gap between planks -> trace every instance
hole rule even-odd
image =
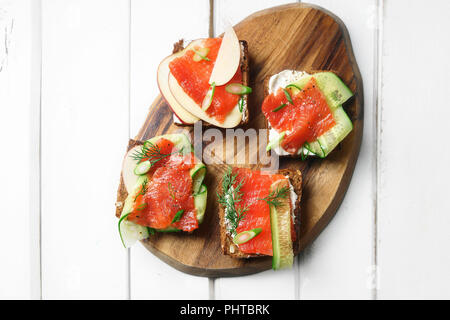
[[[377,0],[377,25],[375,31],[374,76],[373,82],[374,84],[374,93],[373,97],[374,101],[373,119],[374,123],[375,136],[374,151],[373,150],[374,160],[373,178],[374,206],[373,219],[374,223],[373,230],[374,237],[373,244],[373,265],[374,267],[372,276],[373,278],[372,297],[373,301],[378,299],[378,286],[379,282],[378,265],[378,218],[379,196],[380,168],[379,162],[381,157],[381,124],[383,107],[382,106],[382,77],[383,67],[382,63],[383,49],[383,32],[384,10],[384,0]]]
[[[131,23],[132,19],[131,14],[131,1],[133,0],[128,0],[128,90],[127,94],[128,94],[127,100],[128,106],[128,117],[127,121],[128,127],[128,136],[130,140],[131,138],[131,80],[131,29],[132,25]],[[126,286],[127,290],[126,297],[127,300],[131,300],[131,248],[127,248],[126,275]]]
[[[214,4],[215,0],[209,0],[209,8],[210,6],[209,15],[209,24],[208,35],[210,38],[213,37],[215,32],[214,27],[214,21],[215,17],[214,12]],[[208,282],[208,289],[209,287],[208,296],[209,300],[215,300],[215,289],[216,291],[215,282],[215,278],[209,278]]]
[[[29,208],[30,230],[30,299],[37,300],[42,300],[42,223],[42,177],[41,162],[42,158],[41,149],[42,142],[41,127],[41,106],[42,78],[42,13],[41,0],[30,1],[31,9],[31,49],[32,52],[31,71],[30,116],[29,120],[30,130],[30,175],[29,179],[30,185],[30,201]]]

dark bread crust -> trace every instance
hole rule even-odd
[[[241,55],[240,66],[239,66],[242,73],[242,81],[244,86],[249,86],[249,62],[248,45],[247,41],[243,40],[239,40],[242,50],[243,54]],[[238,127],[247,124],[249,120],[248,95],[243,96],[244,101],[243,108],[243,112],[241,121],[238,125]],[[173,54],[178,52],[184,49],[184,40],[182,39],[174,44],[173,49]],[[193,124],[179,123],[173,123],[176,125],[182,127],[193,126]],[[214,126],[213,125],[202,120],[202,126],[206,127]]]
[[[282,169],[277,172],[278,173],[289,177],[290,183],[292,184],[294,191],[297,195],[297,199],[295,205],[294,213],[295,217],[294,226],[296,235],[296,239],[293,243],[293,249],[294,255],[298,255],[300,248],[299,242],[300,236],[300,216],[301,210],[300,205],[302,193],[302,173],[298,170]],[[261,257],[266,255],[252,254],[248,254],[244,253],[238,249],[237,245],[234,244],[231,237],[228,233],[226,227],[225,216],[225,212],[222,206],[219,206],[220,232],[222,253],[225,255],[229,255],[235,258],[244,258]],[[219,189],[219,194],[223,193],[222,185],[220,182]],[[234,252],[229,251],[232,245],[234,248]]]
[[[122,173],[121,171],[120,182],[117,193],[116,204],[115,203],[116,209],[116,217],[118,217],[119,218],[122,212],[123,206],[126,199],[128,197],[128,193],[125,187],[125,186]],[[134,147],[139,145],[143,145],[143,142],[138,140],[130,139],[128,144],[127,151],[127,152]]]

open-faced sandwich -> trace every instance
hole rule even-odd
[[[300,203],[302,188],[302,177],[300,171],[286,169],[280,170],[275,174],[243,168],[229,168],[222,179],[222,184],[218,194],[220,209],[219,213],[221,232],[221,245],[223,253],[238,258],[246,258],[262,256],[273,256],[273,269],[277,269],[292,266],[294,256],[299,250],[299,231]]]
[[[273,150],[280,155],[298,156],[303,159],[308,156],[326,157],[353,129],[352,123],[341,105],[354,95],[351,90],[333,72],[318,72],[311,74],[301,71],[285,70],[266,79],[265,84],[265,98],[262,105],[262,111],[266,118],[266,123],[269,130],[269,141],[266,150]]]
[[[182,43],[175,46],[173,54],[162,61],[158,68],[157,79],[158,85],[162,95],[174,113],[174,122],[179,124],[190,125],[201,119],[207,124],[225,128],[230,128],[245,124],[248,120],[247,95],[252,91],[248,86],[248,50],[246,41],[239,41],[233,29],[229,28],[224,34],[223,38],[208,38],[193,41],[184,49]]]
[[[189,138],[183,134],[169,134],[142,141],[130,140],[128,151],[124,159],[116,206],[116,215],[120,218],[118,223],[120,236],[125,247],[131,246],[138,240],[144,239],[156,232],[169,232],[184,231],[189,232],[197,229],[205,214],[207,195],[207,189],[203,182],[206,171],[206,166],[196,158]]]

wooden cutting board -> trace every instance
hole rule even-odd
[[[260,109],[263,99],[263,82],[265,77],[286,69],[305,70],[331,70],[338,74],[356,95],[344,106],[354,124],[354,131],[325,159],[312,159],[305,161],[298,159],[280,158],[280,168],[300,169],[303,175],[303,194],[301,204],[301,227],[300,248],[305,248],[325,227],[334,215],[342,201],[351,179],[358,155],[363,131],[363,89],[361,76],[353,54],[348,31],[340,19],[321,8],[306,4],[290,4],[264,10],[251,15],[235,26],[235,30],[239,38],[248,42],[250,61],[250,86],[254,89],[249,98],[250,122],[242,129],[253,128],[258,129],[265,128],[264,119]],[[142,242],[145,247],[162,260],[177,269],[193,275],[214,277],[246,275],[266,270],[271,268],[271,258],[235,259],[221,253],[219,230],[218,205],[215,192],[224,170],[224,165],[209,165],[205,182],[208,187],[208,202],[205,220],[199,229],[190,234],[182,233],[163,233],[155,235]],[[159,95],[150,108],[148,116],[136,139],[145,140],[160,134],[179,131],[180,127],[173,124],[172,113],[163,99]],[[188,132],[192,134],[193,128],[184,128]],[[228,152],[226,158],[235,158],[235,153],[230,157]]]

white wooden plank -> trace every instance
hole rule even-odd
[[[380,278],[379,299],[450,299],[450,204],[447,200],[450,176],[450,152],[443,142],[448,136],[448,76],[450,69],[448,58],[450,54],[450,40],[446,33],[450,28],[449,14],[450,3],[446,1],[422,2],[421,1],[385,1],[383,43],[383,70],[381,139],[379,199],[378,203],[379,235],[379,266]],[[425,147],[433,153],[425,156],[419,150]]]
[[[278,0],[250,0],[244,1],[222,0],[214,0],[214,31],[216,35],[221,34],[228,26],[233,25],[239,22],[251,14],[258,11],[272,7],[289,3],[294,3],[300,1]]]
[[[148,112],[149,107],[159,93],[156,81],[156,71],[160,61],[172,52],[173,44],[183,38],[188,42],[197,38],[208,37],[209,21],[209,1],[171,1],[159,2],[139,0],[133,0],[131,4],[131,87],[130,91],[131,137],[135,136],[142,125]],[[208,299],[208,279],[204,278],[191,276],[178,271],[167,265],[154,256],[139,244],[131,249],[131,299]]]
[[[38,153],[32,143],[33,137],[39,136],[39,127],[33,117],[39,110],[39,96],[35,100],[34,90],[40,85],[35,80],[31,64],[36,62],[34,56],[40,57],[33,44],[33,37],[38,37],[39,30],[35,24],[39,11],[30,0],[0,1],[0,134],[3,138],[1,146],[3,150],[10,150],[15,155],[8,157],[4,155],[0,160],[0,171],[2,202],[1,218],[4,223],[0,237],[1,248],[0,253],[0,299],[36,299],[40,296],[39,261],[39,215],[37,198],[39,191],[36,187],[38,172],[36,165],[39,161]]]
[[[275,272],[268,271],[253,275],[235,278],[220,278],[215,280],[215,298],[220,299],[292,299],[296,298],[296,284],[298,284],[297,265],[291,270],[284,270]],[[227,26],[235,24],[254,12],[274,6],[289,3],[294,1],[265,0],[261,1],[254,0],[250,1],[242,1],[220,0],[214,2],[214,30],[216,35],[222,33]]]
[[[130,133],[131,137],[135,136],[145,120],[151,104],[160,93],[156,81],[156,73],[159,63],[166,57],[172,53],[174,43],[181,39],[185,39],[186,44],[195,39],[208,37],[209,21],[209,0],[187,1],[182,0],[159,2],[140,0],[132,0],[131,5],[131,105],[131,128]]]
[[[76,299],[127,298],[127,257],[117,233],[114,204],[123,153],[128,138],[129,42],[129,4],[128,0],[69,1],[47,0],[42,3],[43,60],[42,69],[42,270],[44,299]]]
[[[374,70],[375,36],[377,21],[377,8],[375,0],[353,1],[313,0],[308,2],[318,5],[332,12],[343,20],[350,34],[355,56],[362,75],[364,88],[364,134],[359,157],[349,189],[340,208],[331,222],[317,239],[300,257],[300,299],[367,299],[371,298],[373,288],[371,280],[374,261],[374,204],[374,190],[373,186],[374,172],[375,146],[373,142],[375,138],[375,131],[373,118],[374,112]]]

